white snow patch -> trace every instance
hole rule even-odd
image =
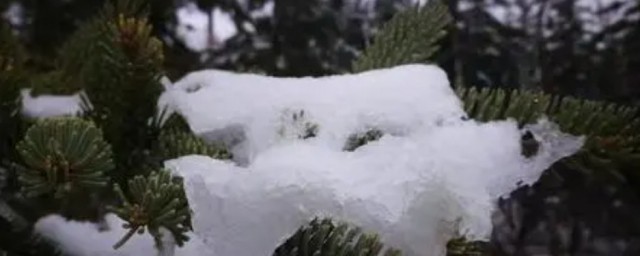
[[[184,178],[187,196],[193,211],[194,239],[175,255],[255,256],[272,254],[273,250],[299,227],[314,217],[330,217],[363,227],[365,231],[379,233],[383,241],[410,256],[444,256],[446,242],[459,233],[473,239],[487,239],[491,230],[490,217],[498,197],[506,195],[520,184],[532,184],[546,168],[559,159],[574,153],[581,147],[584,139],[561,133],[554,124],[542,119],[537,124],[526,126],[540,143],[540,149],[533,158],[521,156],[521,131],[513,120],[483,123],[467,120],[460,101],[450,87],[445,73],[435,66],[408,65],[398,67],[355,74],[317,78],[278,78],[213,70],[194,72],[172,85],[163,79],[167,91],[160,97],[159,104],[183,115],[195,132],[209,140],[222,141],[234,146],[234,154],[242,156],[242,166],[201,156],[189,156],[165,162],[166,167]],[[81,255],[154,255],[150,236],[137,237],[116,253],[109,248],[125,231],[120,228],[121,221],[111,215],[108,219],[112,232],[98,232],[94,224],[66,222],[58,217],[49,217],[40,221],[37,226],[40,232],[59,242],[64,250]],[[372,128],[381,129],[385,134],[381,139],[367,144],[352,152],[342,151],[348,137]],[[310,124],[318,126],[317,136],[302,140]]]
[[[35,225],[35,230],[45,238],[56,241],[62,250],[66,253],[72,256],[131,256],[164,255],[174,255],[169,252],[166,254],[159,254],[155,248],[153,238],[147,233],[140,235],[134,235],[127,243],[117,250],[112,247],[128,230],[121,227],[125,223],[114,214],[107,214],[106,219],[108,230],[100,231],[97,223],[85,222],[69,221],[58,215],[53,215],[47,216],[39,220]],[[191,240],[182,247],[175,248],[175,255],[193,256],[202,255],[213,255],[198,238],[191,234],[189,235]],[[169,240],[167,245],[172,245]]]
[[[207,13],[200,10],[194,3],[190,3],[176,10],[176,15],[178,23],[176,29],[176,35],[186,46],[192,50],[199,52],[214,48],[221,47],[225,41],[237,34],[237,29],[230,13],[225,12],[219,8],[215,8],[212,12],[213,18],[213,27],[211,33],[209,33],[209,19]],[[211,34],[213,37],[209,38]]]
[[[250,15],[253,19],[258,19],[272,17],[274,13],[275,7],[275,2],[271,1],[263,4],[262,7],[251,12]]]
[[[166,166],[184,178],[189,202],[194,211],[194,232],[220,256],[269,255],[280,242],[314,216],[326,216],[353,223],[371,232],[378,232],[388,244],[403,250],[405,255],[444,255],[446,242],[459,232],[473,239],[487,239],[491,229],[490,217],[496,199],[515,189],[518,183],[531,184],[554,162],[577,151],[583,139],[560,133],[554,125],[545,120],[527,128],[541,141],[540,152],[530,160],[521,155],[521,132],[514,121],[482,123],[462,120],[464,113],[459,100],[449,86],[446,74],[437,67],[421,65],[407,65],[399,67],[356,74],[318,78],[276,78],[219,71],[196,71],[176,83],[163,96],[163,102],[185,116],[193,131],[211,140],[228,140],[230,136],[241,142],[235,146],[234,154],[245,155],[244,167],[200,156],[190,156],[166,162]],[[351,153],[341,150],[348,136],[372,127],[383,130],[386,134],[381,140],[367,144]],[[301,130],[300,122],[317,124],[319,129],[316,137],[304,140],[282,135],[282,129]],[[283,122],[282,114],[304,110],[305,116]]]
[[[24,89],[21,91],[22,113],[23,115],[30,118],[44,118],[62,116],[74,116],[82,112],[82,91],[72,95],[41,95],[34,97],[31,94],[31,89]]]
[[[10,3],[8,7],[2,14],[2,18],[7,20],[11,25],[18,26],[22,26],[24,23],[24,9],[22,5],[19,1],[15,1]]]
[[[363,131],[369,127],[376,127],[390,133],[401,134],[430,129],[441,123],[457,121],[465,115],[460,102],[449,87],[446,74],[439,68],[422,65],[407,65],[402,67],[348,75],[332,76],[317,78],[275,78],[252,74],[238,74],[226,71],[212,70],[193,72],[177,82],[161,96],[160,103],[182,114],[187,120],[193,131],[206,137],[218,137],[219,134],[228,135],[226,131],[233,130],[238,136],[246,138],[240,146],[247,149],[237,156],[250,160],[269,147],[284,140],[277,133],[287,123],[282,121],[283,113],[301,111],[306,113],[304,122],[320,125],[315,142],[340,151],[348,136],[357,131]]]

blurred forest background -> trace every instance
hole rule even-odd
[[[446,0],[456,21],[443,42],[436,61],[447,70],[453,82],[466,86],[539,89],[549,93],[571,94],[587,98],[637,104],[640,97],[640,9],[638,0]],[[419,2],[414,0],[154,0],[151,19],[156,33],[166,42],[167,69],[171,78],[175,79],[192,69],[215,68],[266,73],[278,76],[314,76],[347,72],[352,61],[371,40],[381,25],[395,13]],[[11,23],[16,32],[32,52],[38,53],[31,63],[40,70],[49,68],[47,61],[74,30],[101,7],[104,0],[2,0],[0,6],[2,17]]]

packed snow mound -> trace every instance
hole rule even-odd
[[[176,249],[176,255],[252,256],[268,255],[300,226],[315,217],[329,217],[362,227],[365,231],[379,233],[386,244],[400,249],[408,256],[444,256],[446,241],[460,233],[472,239],[488,239],[491,229],[490,217],[498,197],[506,195],[520,184],[529,184],[538,179],[542,171],[558,160],[574,153],[581,147],[584,139],[561,133],[554,124],[544,119],[520,129],[513,120],[482,123],[466,119],[461,103],[449,86],[446,74],[436,66],[408,65],[356,74],[315,78],[278,78],[213,70],[194,72],[174,84],[165,82],[166,90],[158,104],[184,116],[193,131],[208,140],[227,143],[237,157],[234,162],[221,161],[202,156],[189,156],[165,162],[166,166],[184,179],[187,196],[193,211],[194,234],[185,247]],[[122,221],[112,214],[106,217],[110,230],[101,232],[95,224],[66,221],[57,215],[41,219],[35,227],[38,232],[59,243],[63,250],[72,255],[106,256],[157,255],[150,235],[136,236],[117,252],[110,247],[127,231],[121,228]],[[373,129],[381,131],[383,136],[350,152],[343,150],[349,138]],[[521,137],[525,130],[533,133],[539,144],[536,154],[528,158],[522,155]]]
[[[189,156],[165,162],[167,167],[184,178],[188,200],[193,212],[194,231],[217,256],[245,256],[268,255],[300,226],[316,216],[329,217],[359,225],[366,231],[379,233],[386,244],[403,250],[404,255],[444,256],[446,242],[457,234],[467,235],[470,239],[487,239],[491,230],[490,216],[497,198],[510,192],[519,184],[529,184],[538,179],[542,171],[558,160],[576,152],[582,145],[582,138],[561,133],[555,125],[543,119],[536,124],[521,129],[511,120],[483,123],[467,120],[460,101],[450,87],[445,73],[437,67],[422,65],[407,65],[398,67],[355,74],[317,78],[278,78],[211,70],[192,73],[168,88],[159,103],[184,116],[194,132],[210,140],[221,140],[234,147],[234,154],[242,156],[241,165],[200,156]],[[378,128],[385,136],[350,152],[342,150],[349,136]],[[538,153],[528,158],[522,155],[521,137],[525,129],[533,133],[539,144]]]
[[[117,250],[113,250],[113,246],[128,230],[121,227],[125,222],[113,214],[109,214],[105,216],[106,222],[106,230],[100,231],[100,225],[90,222],[85,222],[69,221],[58,215],[53,215],[47,216],[39,220],[35,225],[35,230],[45,238],[56,241],[65,255],[76,256],[150,256],[159,255],[155,248],[153,238],[147,233],[140,235],[135,235],[122,247]],[[195,256],[198,255],[213,255],[197,237],[191,236],[191,240],[182,247],[175,247],[175,255]],[[171,238],[169,231],[162,237]]]
[[[374,127],[393,134],[403,134],[430,129],[441,123],[456,121],[465,115],[460,102],[451,91],[445,72],[435,66],[417,65],[409,65],[400,67],[356,74],[311,78],[276,78],[250,74],[239,74],[226,71],[212,70],[193,72],[171,86],[160,98],[160,104],[184,116],[194,132],[208,138],[227,142],[243,141],[234,146],[233,154],[242,160],[249,161],[274,144],[287,140],[287,136],[281,136],[283,128],[290,128],[291,123],[306,123],[319,125],[316,140],[327,146],[338,150],[342,148],[345,140],[354,132]],[[294,115],[301,112],[303,117],[294,121]]]
[[[41,95],[34,97],[31,94],[31,89],[24,89],[21,91],[22,113],[25,117],[34,118],[43,118],[65,116],[75,116],[82,112],[82,101],[81,97],[82,93],[78,93],[71,95]]]

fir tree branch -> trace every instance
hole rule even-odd
[[[189,238],[184,234],[190,229],[189,220],[189,210],[183,188],[180,182],[172,178],[168,170],[161,170],[152,173],[147,177],[141,176],[137,176],[127,182],[129,194],[124,192],[118,184],[114,185],[114,190],[124,204],[120,207],[111,207],[110,210],[115,213],[122,219],[126,221],[125,228],[129,229],[125,236],[114,245],[116,249],[123,245],[135,232],[142,234],[146,228],[156,241],[156,247],[162,248],[160,235],[161,235],[160,228],[164,227],[173,235],[177,245],[182,246]]]
[[[70,192],[80,187],[104,187],[107,182],[106,173],[114,168],[110,145],[103,140],[101,131],[91,122],[76,118],[56,118],[42,120],[30,128],[26,133],[25,137],[16,147],[23,160],[24,166],[16,165],[18,169],[19,180],[23,186],[23,191],[30,197],[51,193],[56,194],[58,198],[63,198]]]
[[[345,223],[335,223],[330,219],[314,219],[309,224],[299,228],[297,232],[290,237],[283,243],[274,250],[273,256],[308,256],[319,255],[324,256],[343,255],[400,256],[401,252],[393,248],[386,248],[379,240],[378,235],[372,234],[362,234],[360,229],[351,227]]]
[[[352,68],[354,72],[360,72],[374,69],[387,68],[405,64],[418,63],[422,63],[430,59],[438,50],[437,42],[446,35],[445,28],[452,23],[452,18],[446,5],[437,0],[433,0],[422,7],[415,7],[397,14],[387,23],[383,27],[381,31],[375,36],[373,44],[364,50],[364,54],[354,62]]]
[[[534,122],[539,118],[545,116],[559,125],[562,131],[576,135],[585,135],[587,139],[582,149],[577,154],[562,161],[573,166],[582,171],[599,175],[605,175],[624,182],[630,182],[640,184],[640,178],[637,173],[637,169],[640,165],[640,112],[638,108],[601,102],[552,95],[536,92],[514,90],[465,88],[457,88],[457,93],[464,103],[465,109],[469,117],[481,121],[487,121],[510,118],[515,119],[521,126]]]

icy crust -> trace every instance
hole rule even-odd
[[[82,107],[81,93],[77,93],[72,95],[41,95],[34,98],[31,94],[31,89],[24,89],[21,91],[22,113],[25,117],[34,118],[43,118],[63,116],[74,116],[82,112]]]
[[[379,233],[387,244],[403,250],[405,255],[444,256],[446,242],[456,234],[463,234],[472,239],[487,239],[491,229],[490,216],[497,198],[516,188],[517,184],[529,184],[538,179],[542,171],[556,161],[577,151],[583,143],[581,138],[560,133],[552,123],[542,120],[526,129],[532,132],[540,144],[537,154],[529,159],[521,155],[521,131],[513,121],[481,123],[461,118],[465,115],[443,71],[433,66],[410,65],[358,74],[320,78],[275,78],[218,71],[194,72],[173,85],[162,98],[161,103],[170,106],[185,117],[193,130],[207,139],[235,141],[235,154],[245,155],[243,166],[200,156],[190,156],[166,162],[166,166],[184,178],[188,199],[193,211],[194,232],[219,256],[242,256],[269,255],[278,244],[313,217],[324,216],[353,223],[369,231]],[[381,129],[386,134],[380,140],[369,143],[352,152],[342,151],[347,136],[371,128]],[[315,137],[307,136],[309,124],[316,125]]]
[[[314,78],[276,78],[250,74],[239,74],[225,71],[209,70],[194,72],[173,84],[160,98],[160,104],[178,112],[185,117],[194,132],[211,139],[230,141],[244,141],[234,151],[236,156],[249,161],[262,151],[283,140],[281,133],[283,127],[288,127],[288,119],[293,119],[293,113],[303,112],[303,122],[318,125],[317,139],[331,148],[340,149],[351,133],[364,130],[370,127],[376,127],[388,132],[402,134],[432,127],[439,123],[446,122],[460,118],[464,115],[460,102],[450,90],[446,74],[438,67],[422,65],[408,65],[400,67],[355,74]]]
[[[172,85],[165,82],[167,90],[158,103],[183,115],[193,130],[209,140],[219,140],[234,146],[234,154],[244,156],[234,162],[224,162],[202,156],[189,156],[165,162],[166,166],[184,179],[186,192],[193,215],[194,232],[185,247],[176,249],[175,255],[249,256],[268,255],[300,226],[314,217],[328,217],[358,225],[366,231],[379,233],[386,244],[403,250],[405,256],[444,256],[446,242],[459,233],[473,239],[487,239],[491,230],[490,216],[497,198],[515,189],[518,183],[529,184],[538,179],[542,171],[559,159],[574,153],[581,147],[584,139],[561,133],[555,125],[543,119],[521,130],[510,120],[485,123],[466,120],[460,102],[450,88],[444,72],[433,66],[409,65],[359,74],[319,78],[276,78],[219,71],[195,72]],[[126,232],[121,227],[122,221],[113,215],[107,215],[108,231],[100,231],[95,224],[64,221],[59,215],[42,218],[35,226],[38,232],[55,241],[70,255],[107,256],[157,255],[150,235],[136,236],[116,252],[110,247]],[[379,128],[385,136],[350,152],[343,150],[347,136]],[[532,132],[539,143],[539,151],[531,158],[522,157],[521,138],[524,130]]]
[[[190,156],[166,162],[166,166],[185,179],[186,191],[193,213],[194,232],[221,256],[242,255],[267,255],[281,242],[301,225],[316,216],[326,216],[356,224],[368,231],[378,232],[386,243],[404,250],[405,255],[444,255],[446,242],[456,234],[464,234],[473,239],[488,239],[491,229],[490,215],[496,198],[516,188],[517,182],[532,183],[553,162],[574,152],[581,146],[581,140],[570,136],[560,135],[554,130],[540,129],[536,136],[551,139],[542,142],[540,154],[529,160],[520,155],[520,132],[514,122],[507,121],[484,124],[469,122],[446,126],[427,132],[420,132],[404,137],[387,136],[352,153],[341,152],[309,142],[298,141],[273,147],[258,156],[250,166],[246,168],[202,156]],[[549,127],[549,123],[541,122],[535,128]],[[562,147],[551,148],[554,144]]]
[[[157,255],[162,256],[176,255],[193,256],[204,255],[211,256],[215,255],[197,238],[191,235],[191,240],[182,247],[174,247],[175,250],[166,250],[163,254],[159,254],[155,248],[153,239],[149,234],[135,235],[124,246],[117,250],[113,250],[113,245],[128,231],[121,226],[125,223],[114,214],[109,214],[105,216],[106,224],[102,227],[97,223],[85,222],[69,221],[58,215],[53,215],[47,216],[39,220],[35,225],[35,230],[45,238],[58,242],[60,249],[68,255],[73,256],[153,256]],[[163,240],[171,239],[170,232],[166,231]],[[173,245],[172,241],[167,241],[165,245]],[[103,228],[107,228],[104,230],[99,230]]]

